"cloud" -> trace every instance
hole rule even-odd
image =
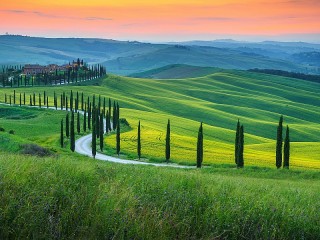
[[[94,17],[85,17],[83,18],[77,17],[61,16],[49,14],[43,12],[37,11],[28,11],[17,9],[10,9],[8,10],[0,10],[1,12],[5,12],[9,13],[25,15],[36,15],[40,17],[50,18],[65,19],[77,20],[96,21],[109,21],[113,20],[112,18]]]
[[[240,20],[238,18],[234,18],[220,17],[199,17],[197,18],[193,18],[190,20],[202,21],[206,21],[221,22],[227,22]]]
[[[112,18],[108,18],[96,17],[87,17],[82,19],[85,19],[83,20],[92,21],[109,21],[114,20]]]

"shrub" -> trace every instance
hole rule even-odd
[[[120,124],[130,127],[130,125],[126,119],[124,118],[120,118],[119,120]]]
[[[9,134],[13,134],[14,136],[15,132],[14,130],[11,130],[10,129]]]
[[[0,127],[0,131],[3,132],[5,132],[5,129],[2,127]]]
[[[53,154],[47,149],[42,147],[35,144],[25,144],[21,145],[22,150],[21,151],[22,154],[26,154],[30,155],[43,157],[46,156],[50,156]]]

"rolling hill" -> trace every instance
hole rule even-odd
[[[320,168],[320,162],[319,113],[320,99],[319,95],[320,85],[312,82],[243,71],[226,70],[202,77],[188,79],[156,80],[122,77],[111,75],[90,87],[84,86],[74,86],[23,88],[17,89],[17,93],[26,92],[27,96],[35,91],[40,93],[46,90],[53,97],[53,90],[58,94],[70,90],[84,92],[85,96],[99,95],[119,101],[121,108],[121,117],[126,118],[133,129],[122,135],[122,152],[133,159],[136,155],[136,127],[139,119],[141,120],[142,128],[142,153],[144,157],[152,161],[163,161],[165,126],[169,118],[172,124],[172,160],[177,163],[194,164],[197,130],[200,122],[204,121],[205,141],[205,164],[233,164],[235,128],[238,118],[245,127],[245,165],[274,166],[274,155],[276,128],[280,115],[284,115],[285,125],[289,125],[291,130],[292,150],[292,167]],[[109,135],[106,140],[108,151],[114,154],[115,140],[115,135]],[[0,100],[4,102],[4,93],[12,94],[12,88],[0,89]]]
[[[229,69],[243,69],[243,70],[255,68],[274,69],[315,74],[319,72],[319,66],[305,57],[306,53],[311,52],[319,53],[319,48],[317,44],[299,43],[255,43],[240,45],[222,42],[214,42],[217,44],[203,44],[195,42],[190,43],[160,44],[131,41],[120,41],[104,39],[76,38],[48,38],[2,35],[0,38],[0,65],[7,64],[19,64],[32,63],[45,64],[54,63],[63,64],[78,58],[82,58],[87,62],[91,64],[96,63],[103,63],[110,72],[122,75],[128,75],[174,64],[183,64],[206,67],[215,67]]]
[[[204,164],[210,167],[182,169],[161,168],[150,166],[124,165],[95,160],[69,151],[69,140],[65,138],[65,148],[59,147],[60,121],[66,117],[66,112],[26,107],[0,105],[0,239],[38,238],[45,239],[141,239],[236,239],[240,236],[247,239],[320,239],[320,220],[318,215],[320,186],[320,144],[319,131],[320,83],[234,70],[217,71],[201,77],[182,79],[140,79],[109,74],[106,78],[62,86],[21,87],[15,88],[18,100],[19,93],[35,94],[46,92],[52,107],[54,94],[83,92],[86,99],[94,94],[120,102],[120,118],[126,118],[131,128],[121,127],[121,157],[136,159],[137,120],[141,120],[142,156],[144,161],[164,161],[165,132],[167,120],[171,119],[171,161],[195,166],[197,132],[200,120],[204,122]],[[290,169],[275,169],[275,141],[277,122],[282,113],[291,130],[291,156]],[[245,128],[245,167],[237,170],[234,163],[234,144],[236,122],[238,117]],[[115,134],[106,135],[104,153],[115,155]],[[4,94],[13,95],[13,88],[0,88],[0,101],[4,102]],[[51,154],[36,156],[45,149]],[[37,144],[35,148],[30,148],[30,143]],[[8,134],[9,130],[14,130],[15,134]]]
[[[180,64],[171,64],[173,65],[169,65],[159,68],[153,69],[148,71],[136,73],[129,75],[129,77],[141,78],[158,79],[176,79],[189,78],[200,77],[212,74],[216,72],[222,71],[222,69],[211,67],[203,67],[195,66]]]

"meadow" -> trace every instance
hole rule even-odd
[[[204,121],[205,141],[204,164],[211,166],[200,169],[176,169],[147,166],[126,165],[97,161],[70,151],[67,138],[65,148],[59,148],[60,120],[65,118],[66,112],[36,107],[25,107],[0,105],[0,126],[6,130],[0,134],[0,239],[9,239],[197,239],[320,239],[320,222],[318,211],[320,206],[319,139],[319,106],[318,85],[309,82],[259,74],[230,71],[198,78],[178,80],[157,80],[126,78],[110,75],[104,79],[65,86],[22,88],[16,89],[17,95],[24,92],[28,94],[48,92],[51,107],[53,104],[53,92],[60,94],[64,91],[84,92],[85,98],[93,94],[119,101],[121,118],[126,118],[131,126],[122,125],[121,143],[122,149],[121,157],[136,159],[136,140],[138,119],[142,124],[142,150],[144,161],[164,161],[164,142],[167,119],[171,119],[172,139],[172,161],[183,164],[195,165],[197,131],[200,121]],[[285,122],[292,128],[291,169],[275,169],[274,160],[276,126],[280,114],[284,114]],[[235,167],[233,153],[233,144],[237,118],[245,125],[245,166],[242,170]],[[33,143],[49,150],[52,156],[40,157],[22,153],[23,144]],[[104,153],[115,155],[115,133],[105,137],[106,147]],[[4,102],[4,94],[13,94],[13,89],[3,87],[0,91],[0,101]],[[13,130],[15,134],[8,134],[9,130]]]
[[[182,164],[194,165],[196,156],[196,142],[197,132],[200,122],[204,121],[204,165],[223,164],[234,165],[234,143],[236,123],[239,118],[245,130],[245,165],[274,167],[275,161],[275,147],[276,129],[280,115],[284,115],[284,124],[290,126],[291,143],[291,161],[290,166],[294,168],[320,168],[320,151],[319,122],[320,116],[319,109],[320,103],[319,84],[301,80],[240,71],[222,71],[203,77],[186,79],[162,80],[139,79],[110,75],[104,79],[77,85],[48,87],[21,88],[16,89],[17,95],[26,91],[27,99],[30,94],[48,92],[50,105],[53,105],[53,91],[59,96],[63,91],[84,92],[85,97],[95,95],[118,101],[121,107],[120,118],[126,118],[131,127],[121,134],[121,151],[124,157],[136,159],[136,142],[138,121],[141,120],[142,147],[142,154],[145,161],[164,161],[165,135],[167,119],[170,119],[172,132],[172,156],[171,161]],[[115,154],[115,135],[111,134],[105,138],[106,147],[105,152],[111,155]],[[4,94],[13,94],[13,88],[0,89],[0,101],[4,102]]]
[[[187,170],[142,166],[114,164],[90,159],[76,154],[64,154],[57,157],[47,157],[43,158],[0,152],[0,159],[0,238],[5,239],[76,239],[241,239],[319,239],[320,225],[318,213],[320,196],[319,171],[303,170],[304,171],[246,167],[242,169],[234,169],[219,167],[199,170],[195,169]]]

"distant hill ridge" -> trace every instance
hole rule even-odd
[[[84,60],[90,64],[101,63],[106,66],[109,72],[115,73],[121,75],[128,75],[174,64],[180,64],[204,67],[214,67],[228,69],[246,70],[255,68],[268,69],[276,69],[293,72],[319,74],[320,68],[317,55],[320,51],[320,44],[301,43],[263,42],[258,43],[240,42],[232,40],[201,41],[170,43],[146,43],[135,41],[120,41],[109,39],[85,38],[49,38],[2,35],[0,38],[0,65],[5,64],[19,64],[30,63],[47,64],[52,63],[61,64],[65,64],[69,59],[73,59],[79,56],[83,56]],[[310,53],[315,53],[313,58],[309,58]]]

